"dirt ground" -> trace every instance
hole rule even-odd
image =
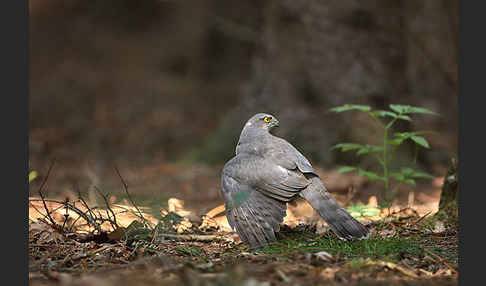
[[[71,175],[66,170],[56,173],[54,169],[49,181],[49,195],[44,202],[35,192],[43,180],[42,175],[32,184],[29,213],[29,285],[114,285],[122,283],[128,285],[335,285],[457,285],[458,266],[457,249],[458,225],[430,220],[437,209],[440,193],[441,178],[417,186],[416,190],[402,189],[391,209],[384,209],[374,216],[360,218],[374,234],[368,241],[342,242],[322,222],[305,202],[289,205],[287,217],[275,243],[262,249],[250,249],[241,243],[237,235],[229,231],[221,208],[222,200],[219,194],[219,167],[172,165],[160,165],[137,170],[119,169],[133,197],[127,197],[118,177],[105,175],[98,199],[90,192],[80,191],[86,196],[83,204],[65,179]],[[355,205],[360,202],[371,208],[376,208],[376,186],[357,176],[318,169],[319,173],[334,196],[345,206]],[[86,206],[99,214],[98,218],[117,218],[118,230],[106,221],[101,224],[101,233],[78,217],[66,204],[88,213]],[[155,228],[149,228],[139,223],[138,210]],[[103,207],[94,207],[94,203],[104,202],[111,207],[112,215]],[[45,208],[50,209],[52,221],[45,215]],[[133,199],[139,209],[130,204],[129,199]]]

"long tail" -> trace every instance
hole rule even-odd
[[[315,176],[307,177],[313,182],[299,194],[306,199],[317,212],[326,222],[338,237],[348,240],[368,238],[370,234],[368,229],[349,214],[331,195],[327,190],[319,177]]]

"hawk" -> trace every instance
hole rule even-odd
[[[347,240],[368,238],[370,233],[368,229],[349,214],[328,192],[321,179],[310,163],[295,147],[285,140],[270,133],[272,129],[279,126],[279,122],[274,116],[264,113],[258,113],[247,121],[240,135],[236,148],[236,155],[224,165],[221,178],[222,194],[225,203],[227,219],[231,227],[240,237],[243,242],[255,248],[264,246],[276,239],[275,233],[280,230],[280,226],[286,214],[286,203],[300,196],[307,200],[310,204],[327,223],[331,229],[339,238]]]

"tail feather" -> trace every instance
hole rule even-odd
[[[316,176],[309,177],[311,184],[299,194],[308,201],[317,212],[326,222],[337,236],[343,239],[349,240],[354,239],[361,239],[368,238],[370,234],[368,229],[349,214],[335,199],[327,190],[323,184],[320,178]]]

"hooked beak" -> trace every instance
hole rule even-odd
[[[279,127],[279,121],[275,119],[272,121],[271,127]]]

